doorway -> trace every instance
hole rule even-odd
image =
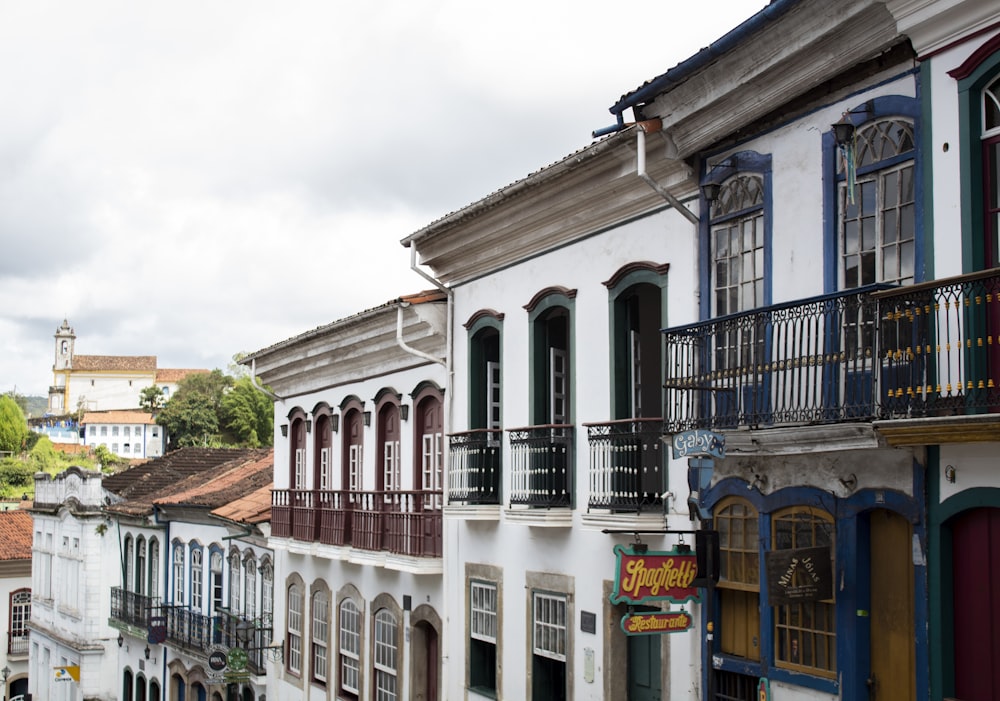
[[[870,701],[884,701],[916,698],[914,616],[914,569],[912,559],[912,532],[910,523],[901,515],[883,509],[870,512],[870,665],[867,683]]]

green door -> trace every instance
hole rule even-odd
[[[628,701],[661,701],[661,635],[638,635],[628,637]]]

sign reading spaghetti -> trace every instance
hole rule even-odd
[[[621,626],[626,635],[632,636],[639,635],[649,635],[682,632],[689,630],[692,626],[692,618],[685,610],[675,612],[655,612],[628,614],[621,619]]]
[[[616,544],[614,551],[617,557],[615,584],[609,601],[614,604],[625,603],[632,604],[657,600],[668,600],[675,603],[681,603],[698,598],[697,588],[693,585],[697,572],[696,556],[692,553],[682,553],[678,551],[662,552],[638,552],[630,547]]]

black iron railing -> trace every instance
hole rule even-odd
[[[508,429],[511,457],[510,480],[511,484],[510,505],[525,505],[533,507],[572,507],[573,483],[573,457],[572,446],[574,431],[573,425],[557,425],[553,424],[512,429]]]
[[[127,591],[121,587],[116,586],[111,588],[111,618],[139,628],[148,628],[152,611],[161,605],[158,597],[151,597],[133,592]]]
[[[997,387],[1000,382],[1000,268],[975,274],[904,287],[874,286],[757,309],[665,331],[667,358],[665,432],[672,433],[695,428],[717,429],[834,422],[996,410],[1000,405]]]
[[[479,429],[449,435],[449,477],[448,486],[449,502],[477,505],[494,505],[500,503],[501,494],[500,490],[502,465],[501,452],[502,430]]]
[[[588,508],[638,512],[653,508],[662,508],[662,494],[665,490],[665,464],[662,437],[663,419],[659,417],[627,419],[609,422],[583,424],[587,427],[590,459],[589,472],[590,490]]]

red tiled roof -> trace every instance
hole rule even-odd
[[[156,371],[157,360],[156,356],[109,356],[87,355],[74,355],[72,359],[72,370],[77,371]]]
[[[239,523],[258,524],[270,521],[272,499],[273,481],[247,495],[213,510],[212,515]]]
[[[274,460],[272,448],[249,451],[246,456],[234,459],[217,467],[210,472],[191,476],[152,500],[157,506],[178,505],[186,505],[210,507],[216,509],[245,498],[250,494],[264,487],[270,488],[272,484]]]
[[[159,369],[156,373],[156,383],[176,383],[190,375],[195,374],[208,374],[210,371],[206,369]]]
[[[149,425],[156,424],[152,414],[148,412],[136,410],[110,410],[108,411],[86,412],[81,420],[81,424],[144,424]]]
[[[6,511],[0,511],[0,560],[16,560],[31,559],[32,553],[32,538],[33,520],[30,512],[20,509],[14,509]]]
[[[247,449],[193,448],[189,447],[169,452],[164,456],[115,474],[103,477],[103,488],[122,498],[123,502],[109,506],[108,511],[141,515],[151,512],[153,500],[161,495],[175,492],[185,478],[208,472],[230,461],[244,459],[258,451]]]

